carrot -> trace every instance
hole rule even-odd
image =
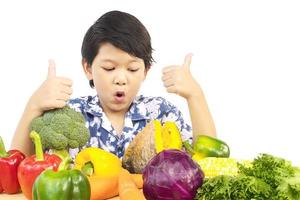
[[[145,198],[143,194],[137,187],[130,174],[127,170],[123,169],[122,168],[119,177],[119,185],[118,190],[119,188],[119,194],[120,200],[145,200]]]
[[[139,189],[143,187],[143,181],[142,174],[131,174],[131,178],[132,178],[134,182],[137,187],[138,189],[139,187]]]
[[[92,176],[88,178],[90,183],[91,189],[91,200],[101,200],[110,198],[118,195],[118,177],[102,177]]]

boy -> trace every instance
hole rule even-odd
[[[16,130],[12,143],[12,148],[21,150],[28,155],[33,154],[33,145],[29,138],[29,127],[32,120],[48,110],[62,107],[68,105],[85,116],[91,136],[87,146],[94,146],[98,147],[122,157],[125,149],[139,131],[152,119],[157,119],[162,122],[169,121],[175,121],[182,135],[183,140],[194,138],[200,134],[215,136],[215,127],[207,106],[204,96],[200,87],[192,76],[189,69],[192,55],[187,55],[182,66],[169,66],[164,68],[162,79],[167,92],[178,94],[187,100],[193,129],[193,136],[191,132],[191,127],[185,123],[179,110],[173,105],[160,97],[152,97],[136,96],[141,85],[144,80],[153,61],[152,54],[151,39],[149,33],[140,21],[130,14],[118,11],[111,11],[100,17],[89,29],[84,38],[81,51],[83,69],[91,87],[96,89],[98,95],[77,98],[69,100],[72,90],[72,82],[69,78],[56,77],[54,61],[49,61],[48,77],[45,81],[34,93],[29,100]],[[70,149],[70,155],[74,158],[81,149]]]

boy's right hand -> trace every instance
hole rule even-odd
[[[29,108],[30,107],[31,111],[38,113],[40,115],[44,112],[48,110],[57,108],[61,108],[65,106],[67,101],[70,99],[70,95],[72,94],[72,80],[64,77],[57,77],[56,74],[56,69],[55,62],[52,60],[47,61],[49,62],[48,73],[47,78],[42,84],[34,93],[31,97],[28,103]]]

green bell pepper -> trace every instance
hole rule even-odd
[[[210,157],[229,157],[230,153],[230,150],[228,145],[224,142],[214,137],[209,136],[205,135],[199,135],[196,140],[193,146],[192,147],[188,141],[184,141],[183,144],[188,153],[195,157],[199,159],[201,158]]]
[[[90,188],[90,184],[87,178],[80,170],[74,169],[72,170],[68,169],[71,161],[72,161],[70,157],[68,157],[60,164],[57,172],[50,169],[46,170],[42,173],[39,176],[36,180],[34,184],[33,191],[32,190],[34,200],[52,200],[56,199],[65,200],[90,200],[91,191]]]

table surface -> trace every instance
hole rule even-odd
[[[10,195],[4,194],[0,194],[0,200],[27,200],[23,194],[21,193],[19,194]],[[119,200],[119,197],[113,197],[115,198],[111,198],[108,200]]]

